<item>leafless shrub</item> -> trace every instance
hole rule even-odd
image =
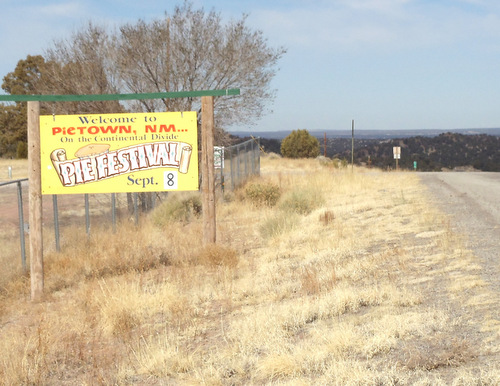
[[[322,214],[321,212],[319,219],[321,223],[325,225],[325,226],[330,224],[335,218],[334,212],[330,210],[325,210]]]
[[[411,370],[423,369],[424,370],[434,370],[443,367],[457,367],[474,359],[477,356],[467,340],[451,337],[448,335],[440,334],[434,337],[421,340],[414,340],[406,343],[403,352],[403,360],[400,364]]]
[[[214,267],[220,266],[224,267],[233,268],[237,266],[238,262],[238,255],[236,251],[232,248],[217,244],[208,244],[201,249],[198,254],[198,262],[203,265]]]

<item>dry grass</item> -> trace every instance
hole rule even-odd
[[[159,223],[154,213],[137,227],[122,223],[115,234],[104,228],[87,238],[81,225],[66,233],[63,252],[45,252],[46,294],[42,303],[30,303],[28,279],[18,274],[3,280],[0,298],[0,384],[305,384],[372,385],[415,384],[491,385],[500,383],[500,370],[495,361],[496,324],[493,319],[478,314],[488,303],[488,287],[481,281],[475,257],[463,247],[462,237],[453,233],[446,219],[432,208],[414,173],[389,173],[360,169],[336,169],[313,160],[262,159],[262,180],[279,188],[280,198],[274,206],[245,199],[245,186],[231,200],[217,205],[218,244],[202,246],[202,222],[196,215]]]
[[[27,178],[28,176],[28,167],[27,160],[23,159],[4,159],[0,158],[0,182],[4,182],[9,181],[9,166],[11,170],[11,176],[13,180]]]
[[[18,195],[17,184],[11,184],[9,185],[0,187],[0,207],[3,209],[0,217],[0,243],[1,247],[0,256],[0,263],[2,267],[2,273],[0,276],[0,289],[9,286],[9,282],[16,276],[20,275],[22,271],[22,266],[20,257],[21,253],[21,246],[19,238],[19,216],[17,207]],[[11,169],[12,180],[27,178],[28,170],[26,160],[12,160],[0,159],[0,182],[9,182],[9,166]],[[23,182],[22,190],[25,208],[26,208],[28,200],[28,186]],[[25,209],[24,220],[27,221],[28,217]]]

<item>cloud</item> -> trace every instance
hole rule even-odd
[[[52,18],[62,18],[60,17],[69,18],[78,18],[82,15],[86,13],[85,8],[80,2],[76,1],[72,1],[68,2],[59,2],[55,3],[41,4],[37,6],[32,7],[33,11],[40,16]]]
[[[456,44],[477,39],[500,40],[499,6],[486,6],[479,0],[463,0],[455,3],[427,2],[412,0],[339,0],[327,2],[319,2],[317,6],[308,3],[308,7],[299,5],[293,8],[271,9],[262,8],[251,13],[252,20],[271,37],[272,41],[283,45],[312,51],[343,52],[417,49]]]
[[[403,6],[411,2],[411,0],[344,0],[337,2],[347,9],[352,9],[359,12],[376,12],[380,14],[397,14],[401,8]]]
[[[68,32],[77,27],[81,21],[89,17],[89,14],[81,1],[63,1],[33,2],[9,2],[3,6],[0,15],[0,32],[2,39],[0,46],[2,57],[0,69],[0,78],[14,70],[18,61],[26,58],[27,55],[34,55],[43,54],[51,40],[68,36]]]

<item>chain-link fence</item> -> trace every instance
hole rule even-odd
[[[119,221],[129,221],[138,225],[140,214],[153,209],[161,203],[167,196],[166,192],[148,193],[139,193],[83,194],[59,195],[43,195],[42,200],[42,207],[44,242],[44,251],[54,250],[61,251],[66,236],[73,232],[88,238],[92,232],[91,227],[104,225],[114,232]],[[5,270],[12,272],[27,272],[27,259],[29,252],[27,236],[29,232],[28,214],[29,210],[28,195],[29,189],[28,178],[0,183],[0,243],[2,247],[0,251],[0,263]]]
[[[0,262],[5,269],[6,261],[9,261],[11,256],[21,256],[20,260],[23,272],[27,272],[26,261],[26,249],[25,232],[27,224],[25,211],[23,203],[27,203],[28,183],[28,178],[4,182],[0,182],[0,188],[2,192],[0,199],[1,216],[0,219],[0,243],[2,247],[0,254],[2,258]],[[11,176],[9,167],[9,178]],[[17,201],[17,209],[15,204]]]
[[[245,182],[251,176],[260,174],[260,138],[254,138],[242,143],[228,147],[220,147],[215,149],[215,162],[217,183],[221,185],[223,189],[229,189],[233,190]]]
[[[74,229],[74,227],[80,228],[79,233],[89,236],[91,232],[91,224],[109,224],[110,229],[115,230],[117,221],[125,219],[138,223],[140,213],[153,209],[163,200],[167,198],[167,192],[146,194],[142,193],[124,194],[107,194],[43,196],[43,226],[46,235],[53,233],[55,238],[49,237],[47,248],[53,243],[58,252],[61,248],[61,237],[64,233],[62,228]],[[4,247],[0,261],[3,265],[7,261],[13,263],[14,259],[21,263],[22,270],[26,272],[26,255],[30,253],[25,248],[25,236],[29,231],[27,215],[28,209],[27,195],[29,188],[27,179],[0,182],[0,206],[2,213],[0,220],[0,241]],[[233,146],[215,148],[215,172],[217,186],[223,191],[227,189],[233,190],[245,182],[249,177],[260,174],[260,139],[255,138]],[[17,255],[22,258],[17,260]]]

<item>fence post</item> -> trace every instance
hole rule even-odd
[[[253,168],[253,174],[256,175],[257,173],[257,164],[258,160],[257,159],[259,155],[260,149],[258,138],[254,139],[253,138],[254,143],[253,152],[252,150]]]
[[[235,183],[234,168],[233,151],[233,147],[234,146],[230,147],[230,167],[231,189],[234,190],[235,188]]]
[[[225,161],[225,147],[221,147],[221,166],[220,170],[221,188],[222,198],[224,198],[225,181],[224,177]]]
[[[59,229],[58,208],[58,204],[57,195],[53,194],[53,205],[54,225],[55,237],[56,247],[56,251],[60,253],[60,244]]]
[[[20,239],[21,253],[21,257],[23,273],[27,273],[26,258],[25,244],[24,227],[24,213],[23,209],[22,188],[21,181],[18,181],[17,184],[18,190],[17,188],[18,194],[18,203],[19,225]]]
[[[84,194],[85,206],[85,212],[86,228],[86,232],[88,238],[90,235],[90,214],[89,201],[89,197],[87,193]]]
[[[139,220],[138,201],[138,197],[139,197],[137,192],[135,192],[133,193],[134,219],[134,223],[137,227]]]
[[[111,195],[111,203],[112,219],[112,223],[113,233],[116,233],[116,195],[117,194],[113,193]]]
[[[247,175],[248,177],[248,165],[249,153],[247,147],[248,142],[245,142],[244,145],[244,171],[245,179]]]
[[[257,140],[256,157],[257,161],[256,162],[256,174],[259,175],[260,175],[260,136]]]
[[[40,300],[43,294],[44,286],[43,258],[42,202],[41,185],[40,133],[40,122],[39,118],[40,108],[40,101],[30,101],[27,103],[28,109],[28,160],[29,168],[28,172],[29,182],[29,220],[30,258],[31,296],[32,301],[36,301]]]
[[[237,178],[236,185],[239,185],[240,181],[240,164],[241,160],[240,153],[240,146],[238,145],[237,149],[236,166],[236,172]]]

